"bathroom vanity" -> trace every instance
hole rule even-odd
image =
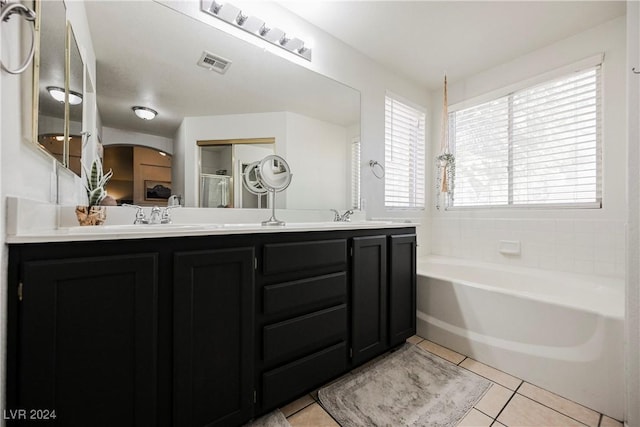
[[[415,227],[397,224],[376,228],[345,227],[336,229],[275,232],[230,231],[225,233],[136,238],[73,241],[69,238],[47,243],[15,243],[10,245],[7,408],[55,411],[57,425],[216,426],[238,425],[283,405],[401,343],[415,333],[415,310],[416,250]]]

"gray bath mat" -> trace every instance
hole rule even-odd
[[[245,427],[292,427],[286,419],[283,413],[279,410],[276,410],[259,418],[250,423],[246,424]]]
[[[397,351],[354,375],[349,375],[319,391],[319,398],[323,406],[343,427],[370,426],[455,426],[490,387],[490,381],[430,354],[414,345],[406,344]]]

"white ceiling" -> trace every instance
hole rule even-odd
[[[433,89],[440,86],[445,71],[452,82],[514,59],[526,53],[545,46],[625,14],[625,1],[537,1],[533,2],[511,1],[336,1],[306,0],[302,1],[282,0],[280,4],[309,22],[339,39],[400,75]]]

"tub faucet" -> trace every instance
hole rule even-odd
[[[339,211],[335,210],[336,209],[331,209],[332,212],[334,212],[334,222],[349,222],[350,220],[350,215],[354,214],[353,210],[347,210],[344,214],[340,215]]]

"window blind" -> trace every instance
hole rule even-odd
[[[456,158],[456,179],[453,206],[467,206],[500,205],[504,206],[561,205],[599,207],[601,203],[601,158],[600,65],[514,92],[501,98],[449,114],[450,141]]]
[[[360,209],[360,148],[360,142],[359,138],[355,138],[352,142],[351,147],[351,209]]]
[[[385,206],[389,208],[423,208],[425,197],[425,112],[406,104],[387,94],[385,101]]]

